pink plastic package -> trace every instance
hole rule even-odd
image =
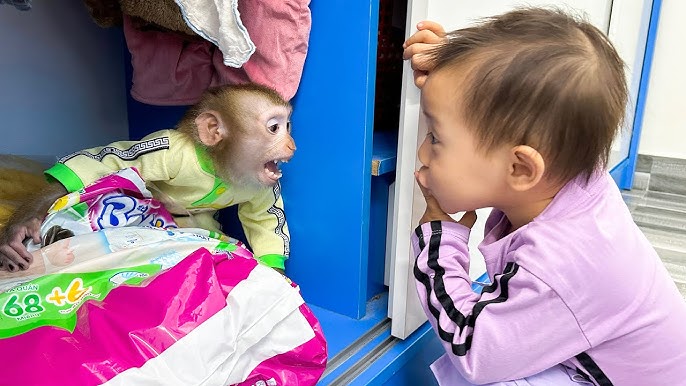
[[[172,216],[158,200],[154,199],[146,187],[144,182],[135,168],[127,168],[103,177],[80,190],[68,194],[57,200],[49,209],[47,218],[43,221],[42,232],[43,236],[51,226],[60,225],[76,234],[81,234],[108,228],[131,226],[148,226],[167,229],[177,227]]]
[[[169,213],[152,198],[146,196],[140,177],[130,170],[105,177],[78,193],[79,199],[68,196],[54,205],[46,223],[76,230],[73,237],[60,239],[33,252],[34,258],[45,259],[45,269],[18,278],[8,273],[0,273],[0,361],[13,364],[3,367],[2,384],[49,385],[128,385],[151,384],[178,385],[291,385],[296,386],[315,385],[326,368],[327,348],[320,324],[304,302],[296,285],[274,270],[258,263],[242,243],[215,232],[176,228]],[[128,200],[123,196],[131,196],[135,205],[114,205]],[[83,219],[90,229],[86,233]]]

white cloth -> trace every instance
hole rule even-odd
[[[250,57],[255,51],[255,46],[241,20],[237,5],[238,0],[175,0],[180,9],[184,19],[190,28],[202,37],[215,45],[222,51],[224,64],[239,69]]]
[[[226,306],[155,357],[148,359],[141,367],[133,367],[121,372],[103,384],[103,386],[123,386],[127,385],[152,386],[163,384],[167,386],[204,385],[232,385],[244,381],[256,366],[267,359],[288,352],[314,338],[314,332],[298,308],[304,303],[297,287],[292,287],[273,269],[258,264],[245,279],[240,282],[229,292]]]

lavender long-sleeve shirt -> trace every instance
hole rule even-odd
[[[447,371],[459,371],[468,381],[479,384],[527,377],[560,363],[579,370],[599,385],[686,385],[686,304],[653,248],[634,223],[618,189],[608,174],[597,174],[586,184],[583,179],[572,180],[560,191],[546,209],[530,223],[507,235],[508,221],[501,211],[494,210],[487,222],[485,238],[479,247],[484,256],[488,273],[493,283],[480,294],[472,293],[469,275],[468,228],[456,223],[436,221],[419,226],[411,239],[417,258],[414,270],[418,293],[426,313],[454,366]]]

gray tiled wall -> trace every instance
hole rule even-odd
[[[634,220],[654,246],[682,294],[686,299],[686,160],[651,156],[639,155],[632,191],[623,192],[625,201],[632,213]]]
[[[686,195],[686,160],[682,159],[668,158],[652,156],[639,155],[637,164],[635,180],[639,185],[634,184],[634,188],[652,191]]]

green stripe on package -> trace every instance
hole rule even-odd
[[[77,319],[77,312],[84,302],[91,299],[101,301],[116,287],[123,284],[136,286],[141,284],[144,280],[157,274],[162,270],[162,266],[158,264],[147,264],[139,266],[84,273],[63,273],[47,275],[14,287],[0,294],[0,338],[9,338],[42,326],[55,326],[73,332]]]

